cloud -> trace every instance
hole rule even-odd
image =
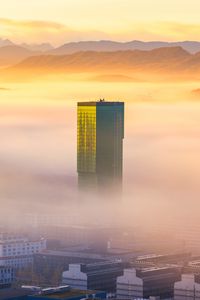
[[[3,26],[7,28],[11,28],[26,29],[27,31],[30,30],[30,31],[35,29],[50,30],[61,30],[66,29],[66,26],[62,24],[54,22],[48,21],[43,21],[25,20],[16,20],[10,19],[0,18],[0,22],[1,26]]]
[[[198,40],[199,38],[200,24],[196,23],[164,22],[135,22],[122,29],[114,29],[108,28],[102,31],[98,24],[92,28],[76,28],[68,27],[66,24],[52,21],[36,20],[21,20],[0,18],[0,36],[14,40],[16,42],[27,42],[31,43],[44,42],[50,42],[58,45],[69,41],[90,40],[108,39],[126,41],[135,39],[144,40],[163,40],[167,41],[188,40]]]
[[[167,37],[165,38],[169,38],[172,40],[198,40],[199,38],[200,24],[185,23],[171,22],[162,22],[160,23],[155,23],[152,27],[152,32],[156,33],[160,35],[162,34]]]
[[[127,39],[152,40],[175,41],[190,40],[199,40],[200,24],[196,23],[189,23],[171,22],[167,22],[163,21],[163,22],[142,22],[137,23],[137,22],[132,24],[131,29],[124,31],[116,33],[120,39],[129,40]]]
[[[9,88],[1,87],[0,86],[0,91],[6,91],[11,90]]]
[[[108,34],[100,31],[94,30],[83,31],[75,30],[61,23],[48,21],[30,20],[17,20],[0,18],[0,35],[13,40],[17,42],[27,42],[31,43],[40,42],[46,42],[48,41],[55,44],[64,43],[68,41],[75,41],[87,39],[94,39],[109,38]]]

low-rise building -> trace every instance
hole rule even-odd
[[[45,276],[47,285],[52,283],[52,281],[53,275],[56,269],[60,274],[60,278],[61,276],[63,271],[64,271],[68,270],[69,266],[69,264],[80,263],[86,264],[90,263],[103,262],[107,260],[100,254],[91,253],[87,253],[89,252],[70,250],[69,252],[68,250],[62,251],[46,250],[36,254],[34,256],[34,270],[36,274],[42,274]],[[45,273],[44,275],[44,271],[45,269]]]
[[[147,268],[137,270],[133,268],[129,269],[125,269],[123,276],[117,277],[117,299],[147,299],[150,297],[160,297],[160,299],[170,299],[173,297],[174,287],[174,283],[181,278],[181,271],[176,267],[153,267]]]
[[[0,266],[8,266],[17,269],[19,269],[27,266],[33,262],[33,254],[38,253],[45,249],[46,249],[46,241],[45,239],[41,239],[36,241],[30,241],[28,238],[14,235],[12,235],[5,233],[1,233],[0,236]]]
[[[3,288],[7,287],[11,285],[14,279],[14,271],[11,267],[1,266],[0,267],[0,289]]]
[[[156,254],[152,254],[139,256],[132,260],[131,263],[131,264],[133,267],[138,266],[142,266],[146,267],[151,266],[162,266],[172,264],[183,266],[188,263],[191,259],[191,253],[184,252],[182,253]]]
[[[83,264],[70,264],[68,271],[63,272],[62,279],[62,283],[70,285],[71,287],[85,290],[88,289],[102,290],[108,292],[116,292],[116,283],[117,277],[123,274],[123,264],[119,262],[101,262],[103,263]]]
[[[200,277],[199,275],[189,274],[183,274],[181,280],[181,281],[176,282],[174,285],[174,300],[200,300]]]

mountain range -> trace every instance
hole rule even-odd
[[[69,43],[63,45],[48,52],[50,54],[60,55],[71,54],[76,52],[85,51],[102,51],[106,52],[134,50],[152,50],[157,48],[166,47],[181,47],[185,50],[191,53],[195,53],[200,51],[200,42],[193,41],[173,42],[163,42],[159,41],[145,42],[136,40],[128,42],[118,42],[106,40],[100,41],[84,41]]]
[[[86,71],[108,70],[111,68],[116,70],[117,69],[121,70],[122,68],[131,70],[142,67],[145,68],[157,65],[157,67],[165,66],[171,68],[179,68],[185,64],[189,63],[189,61],[194,59],[200,57],[200,53],[195,54],[191,54],[186,51],[180,47],[173,47],[169,48],[160,48],[148,51],[138,50],[134,50],[107,52],[87,51],[77,52],[73,54],[63,55],[39,55],[30,57],[15,66],[15,68],[22,69],[28,68],[35,69],[39,68],[45,70],[45,69],[62,70]]]
[[[147,42],[136,40],[131,41],[127,42],[119,42],[107,40],[94,41],[90,41],[70,42],[60,46],[56,48],[49,43],[44,42],[40,44],[29,44],[25,43],[19,44],[14,43],[8,39],[0,39],[0,47],[14,45],[23,47],[28,49],[32,51],[38,51],[49,52],[49,54],[54,54],[58,55],[71,54],[75,52],[84,51],[111,51],[140,50],[152,50],[157,48],[166,47],[175,47],[179,46],[191,53],[195,53],[200,51],[200,42],[196,41],[167,42],[159,41],[153,41]]]
[[[47,43],[35,44],[29,44],[25,43],[18,45],[7,39],[0,39],[0,67],[2,67],[16,64],[30,56],[47,55],[65,55],[72,54],[80,52],[87,52],[91,51],[100,52],[117,52],[122,51],[137,50],[150,51],[155,49],[162,48],[180,47],[189,53],[194,54],[200,51],[200,42],[191,41],[179,42],[175,43],[161,42],[150,42],[134,41],[122,43],[123,42],[107,41],[87,41],[68,43],[56,48],[54,48],[51,44]]]
[[[0,47],[8,46],[13,45],[14,45],[14,43],[8,39],[1,39],[0,37]]]
[[[6,46],[0,47],[0,65],[1,67],[16,64],[25,59],[32,56],[41,54],[41,52],[37,52],[29,50],[23,47],[14,45],[11,44]]]
[[[165,47],[147,51],[140,50],[107,52],[87,51],[78,52],[73,54],[65,55],[38,55],[29,57],[14,66],[10,67],[2,71],[6,74],[16,74],[28,77],[27,74],[30,74],[36,77],[41,74],[54,75],[59,73],[66,74],[77,74],[84,73],[89,75],[91,80],[110,81],[119,81],[144,80],[151,80],[155,76],[159,79],[165,78],[174,79],[172,78],[181,79],[200,79],[200,52],[192,54],[179,47]]]
[[[26,44],[20,45],[13,44],[12,41],[0,39],[0,59],[1,75],[9,74],[13,72],[19,74],[25,74],[34,70],[33,74],[41,73],[46,74],[64,73],[68,74],[73,73],[92,73],[93,78],[97,80],[122,80],[126,81],[134,79],[137,80],[139,73],[158,74],[171,74],[179,72],[179,75],[188,77],[199,78],[200,70],[200,42],[179,42],[175,43],[157,42],[147,42],[135,41],[123,43],[108,41],[91,41],[85,42],[69,43],[57,48],[53,48],[50,44],[46,43],[31,45]]]

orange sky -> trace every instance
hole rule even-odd
[[[20,42],[24,41],[29,42],[35,42],[48,41],[54,44],[59,44],[69,41],[86,40],[90,39],[94,40],[103,39],[128,40],[136,39],[147,40],[199,40],[200,24],[199,18],[200,4],[200,0],[170,0],[166,1],[158,0],[60,0],[47,0],[43,1],[39,0],[8,0],[1,3],[0,20],[0,37],[5,38],[9,38],[15,41]]]

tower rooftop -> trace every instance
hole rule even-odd
[[[124,105],[124,102],[118,101],[108,101],[104,99],[101,99],[97,101],[88,101],[78,102],[78,106],[92,106],[107,105],[105,106],[109,105],[111,106],[120,105]]]

